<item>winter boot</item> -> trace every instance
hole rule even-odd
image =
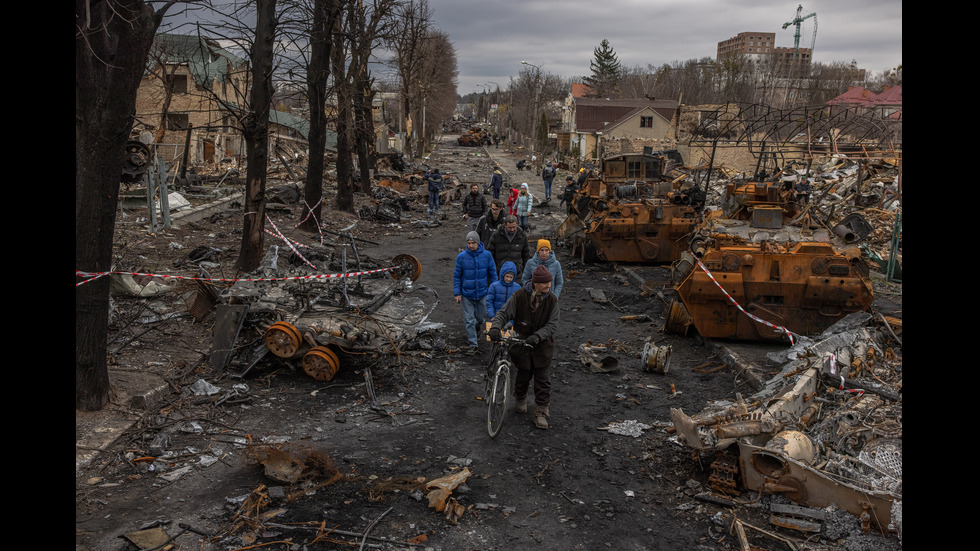
[[[546,418],[550,416],[548,406],[536,406],[535,411],[534,422],[536,427],[540,429],[549,429],[548,419]]]
[[[518,413],[525,413],[528,411],[527,404],[527,400],[526,396],[522,398],[516,398],[515,403],[515,411]]]

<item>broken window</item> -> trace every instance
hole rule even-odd
[[[167,83],[173,94],[183,94],[188,92],[188,84],[187,75],[175,75],[168,75],[167,79]]]
[[[641,125],[640,123],[641,128],[653,128],[653,116],[641,116],[640,119]]]
[[[186,130],[189,125],[189,114],[185,113],[167,113],[167,130]]]

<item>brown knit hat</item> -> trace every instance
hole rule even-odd
[[[551,273],[544,265],[540,265],[533,271],[531,279],[532,283],[545,283],[550,282],[554,279]]]

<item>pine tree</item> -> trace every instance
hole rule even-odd
[[[589,65],[593,75],[584,77],[583,81],[592,88],[593,92],[589,97],[608,97],[615,91],[620,75],[620,63],[615,52],[609,43],[608,39],[603,39],[600,44],[594,51],[594,58]]]

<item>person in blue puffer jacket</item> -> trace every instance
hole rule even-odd
[[[485,250],[477,232],[471,230],[466,237],[466,248],[456,256],[453,280],[453,292],[456,302],[461,304],[469,349],[471,355],[478,352],[478,332],[478,323],[482,326],[486,317],[486,298],[490,284],[497,281],[496,265],[491,253]]]
[[[553,252],[550,245],[550,241],[545,239],[539,239],[537,243],[536,254],[527,260],[523,271],[522,280],[522,285],[526,285],[531,280],[531,276],[536,268],[540,265],[544,265],[553,276],[553,282],[551,291],[556,297],[560,296],[563,286],[563,276],[562,269]]]
[[[498,281],[489,286],[487,298],[487,317],[490,321],[497,311],[502,308],[508,298],[517,290],[521,288],[521,284],[515,281],[517,272],[516,265],[510,261],[505,261],[500,268],[499,277]]]

